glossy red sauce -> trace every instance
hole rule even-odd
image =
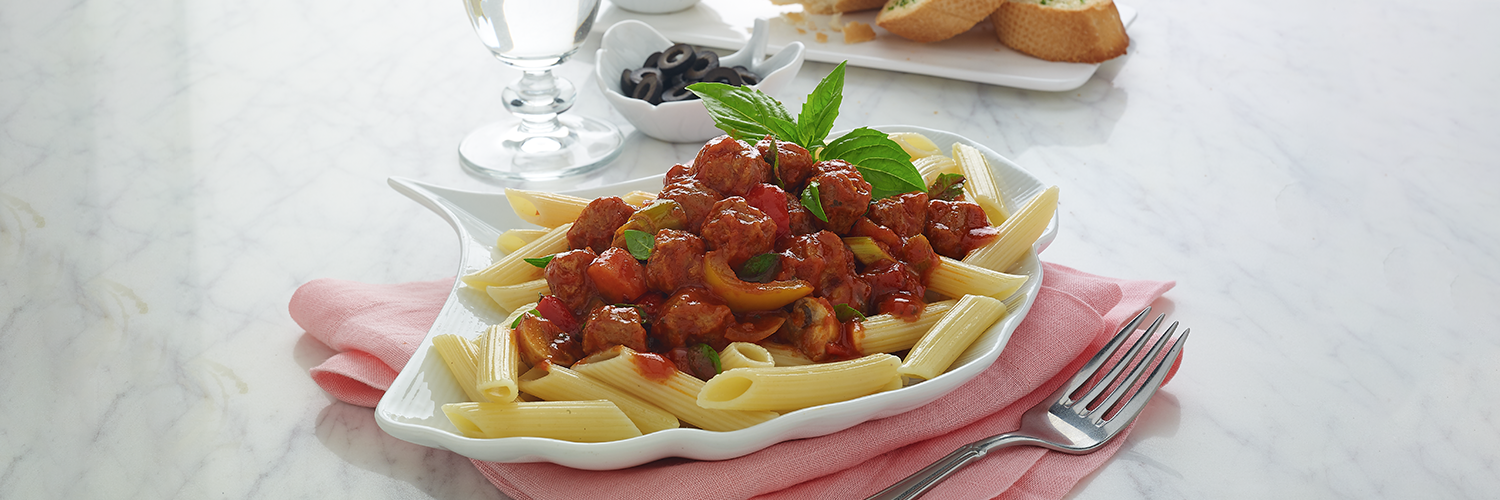
[[[662,355],[651,353],[637,353],[632,359],[638,372],[642,374],[646,379],[663,382],[670,378],[677,370],[675,364]]]

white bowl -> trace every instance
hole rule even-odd
[[[625,10],[638,13],[649,14],[663,14],[675,12],[686,9],[697,4],[700,0],[612,0],[613,4]]]
[[[650,54],[670,48],[673,42],[647,24],[634,20],[625,20],[610,27],[604,35],[596,60],[596,81],[608,101],[638,130],[650,137],[667,142],[702,142],[722,134],[715,126],[701,100],[666,102],[656,105],[623,95],[620,85],[620,76],[624,70],[639,68]],[[719,56],[721,66],[743,66],[762,78],[760,82],[752,87],[784,102],[781,94],[796,75],[804,60],[804,46],[799,42],[793,42],[769,59],[763,56],[766,42],[764,20],[758,20],[755,33],[743,49],[732,54]]]

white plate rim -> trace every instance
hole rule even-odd
[[[931,380],[902,389],[793,412],[754,427],[730,432],[715,432],[696,429],[670,429],[627,440],[605,443],[577,443],[541,438],[474,439],[459,435],[440,410],[441,404],[465,399],[430,343],[435,335],[456,332],[472,336],[487,323],[499,322],[500,313],[475,306],[473,301],[489,299],[456,281],[435,323],[374,409],[378,426],[398,439],[430,447],[449,450],[473,459],[506,463],[549,462],[578,469],[605,470],[627,468],[670,456],[701,460],[724,460],[746,455],[783,441],[826,435],[869,421],[902,413],[944,396],[987,368],[998,357],[1029,310],[1040,287],[1042,269],[1036,253],[1046,247],[1056,235],[1059,219],[1055,216],[1043,236],[1023,260],[1018,269],[1032,278],[1006,302],[1012,311],[989,330],[948,372]],[[460,276],[487,264],[499,229],[464,208],[505,207],[505,213],[491,217],[516,220],[501,194],[454,190],[394,176],[387,181],[395,189],[437,213],[455,229],[460,239]],[[887,133],[909,131],[923,133],[945,149],[960,140],[985,154],[1006,196],[1008,208],[1041,192],[1047,186],[1017,164],[982,145],[953,133],[906,125],[872,126]],[[661,187],[660,175],[627,182],[572,192],[583,197],[622,193],[637,189],[656,191]]]

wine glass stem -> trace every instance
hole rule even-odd
[[[567,80],[556,78],[549,68],[540,70],[525,70],[523,76],[505,90],[504,99],[506,108],[521,120],[521,131],[527,135],[546,135],[557,131],[563,127],[557,119],[558,115],[571,107],[577,91]]]

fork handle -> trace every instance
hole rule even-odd
[[[1017,445],[1030,444],[1038,444],[1037,440],[1028,436],[1012,433],[1008,433],[995,436],[962,446],[937,461],[879,492],[867,498],[867,500],[904,500],[917,498],[937,484],[968,464],[984,456],[990,451]]]

